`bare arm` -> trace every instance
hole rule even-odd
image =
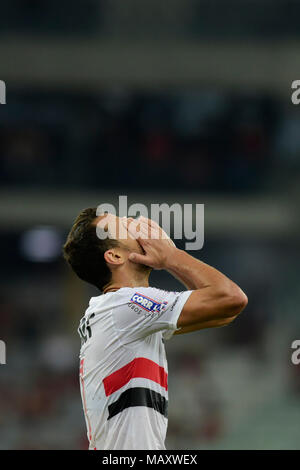
[[[200,322],[199,324],[195,324],[191,326],[182,327],[174,332],[174,335],[176,335],[188,333],[204,329],[214,328],[218,328],[226,326],[230,324],[238,315],[235,316],[219,320],[213,320],[205,322]]]
[[[177,325],[180,328],[184,328],[189,327],[189,331],[193,331],[209,327],[224,326],[234,320],[239,313],[243,310],[247,303],[247,297],[237,285],[218,270],[194,258],[190,255],[183,251],[177,249],[166,263],[166,270],[183,283],[188,289],[193,291],[186,303],[179,318]]]
[[[130,261],[147,265],[157,269],[165,269],[185,285],[188,289],[193,291],[186,302],[178,319],[177,326],[182,329],[177,333],[182,333],[229,324],[247,305],[248,300],[245,294],[237,285],[218,270],[196,259],[184,251],[178,249],[157,224],[149,219],[140,218],[138,222],[140,226],[140,235],[138,240],[144,251],[144,255],[133,253],[128,257]]]

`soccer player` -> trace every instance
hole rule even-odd
[[[229,325],[247,305],[247,297],[237,285],[216,269],[196,259],[184,251],[177,248],[161,228],[152,220],[141,217],[137,220],[129,218],[119,218],[111,214],[97,216],[95,207],[82,211],[75,221],[64,246],[64,257],[78,276],[101,290],[103,294],[92,298],[78,329],[82,342],[80,354],[80,386],[89,442],[89,449],[114,450],[165,450],[168,409],[168,373],[164,342],[172,336],[202,329]],[[152,269],[164,269],[183,283],[187,290],[180,292],[169,292],[149,286],[149,275]],[[98,237],[96,231],[97,226],[108,232],[109,238]],[[110,228],[115,221],[117,229],[112,237]]]

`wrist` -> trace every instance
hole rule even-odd
[[[167,271],[171,270],[177,266],[179,261],[179,258],[184,254],[186,254],[186,252],[174,246],[174,247],[171,248],[166,257],[164,263],[163,269],[167,270]]]

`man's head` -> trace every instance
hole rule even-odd
[[[97,287],[101,290],[113,281],[117,276],[119,284],[123,279],[125,285],[130,279],[134,280],[138,277],[144,276],[148,278],[151,269],[143,265],[133,263],[128,258],[130,253],[134,252],[139,253],[143,253],[141,246],[136,240],[128,236],[126,225],[133,219],[122,219],[111,214],[97,216],[97,208],[88,208],[81,211],[77,217],[70,231],[63,249],[64,257],[79,278]],[[101,233],[105,232],[109,234],[108,238],[98,237]]]

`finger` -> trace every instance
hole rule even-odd
[[[169,237],[166,232],[162,229],[158,223],[151,219],[148,219],[144,217],[139,218],[141,219],[142,223],[145,223],[149,225],[154,234],[158,233],[159,235],[160,236],[155,235],[153,238],[167,239]]]
[[[131,253],[128,258],[131,261],[138,264],[143,264],[147,265],[148,261],[149,263],[149,258],[147,256],[136,253]]]
[[[150,223],[151,219],[149,219],[143,216],[139,216],[138,220],[141,221],[142,221],[148,224]]]
[[[138,227],[137,240],[142,247],[147,252],[145,241],[151,239],[157,239],[155,240],[161,239],[165,240],[171,245],[175,247],[176,246],[172,239],[168,235],[157,223],[150,219],[146,218],[142,216],[137,219],[138,221]]]
[[[146,227],[145,224],[140,224],[139,235],[142,239],[148,239],[148,240],[152,238],[151,227],[147,225]]]
[[[146,218],[147,217],[142,216],[138,219],[145,223],[154,228],[155,228],[159,229],[160,227],[154,220]]]
[[[140,233],[142,233],[142,228],[148,231],[148,236],[145,236],[145,231],[141,238],[155,239],[158,239],[169,240],[174,247],[175,245],[174,243],[169,236],[156,222],[151,219],[148,219],[142,216],[138,219],[140,228]]]
[[[155,227],[149,224],[145,221],[141,221],[140,224],[140,233],[147,234],[146,238],[151,239],[159,239],[160,237],[160,230],[159,226]]]
[[[160,233],[162,229],[160,227],[156,222],[151,219],[147,219],[146,217],[141,216],[139,219],[140,223],[151,228],[152,233],[154,234],[157,233],[155,232]],[[151,238],[160,238],[159,236],[155,235]]]

